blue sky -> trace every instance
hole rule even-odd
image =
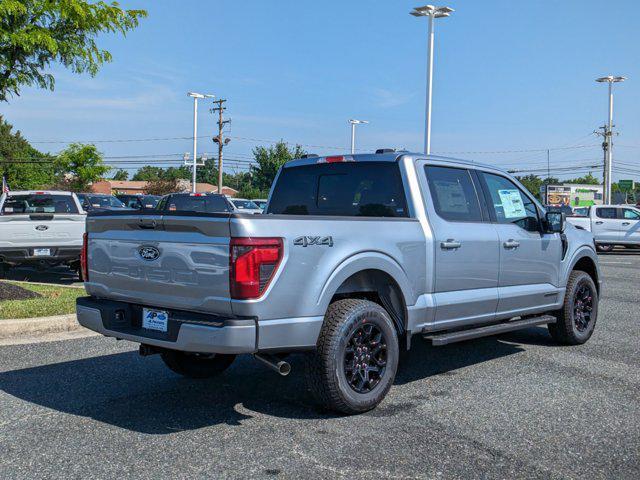
[[[226,98],[231,124],[227,132],[233,139],[225,151],[233,168],[243,170],[254,146],[283,138],[320,154],[343,151],[349,146],[348,118],[364,118],[372,123],[358,129],[358,148],[400,147],[420,151],[423,140],[426,50],[426,21],[407,14],[417,2],[369,0],[306,2],[288,0],[202,1],[160,1],[120,1],[125,8],[146,8],[150,14],[129,37],[103,36],[100,44],[111,51],[115,60],[94,77],[77,76],[56,67],[57,84],[55,93],[30,88],[0,108],[3,114],[32,141],[118,140],[191,136],[192,132],[192,101],[185,95],[188,90],[207,92]],[[457,10],[450,18],[437,20],[432,152],[477,152],[538,149],[582,145],[593,146],[551,151],[552,166],[588,165],[602,161],[601,141],[590,133],[605,121],[607,112],[606,86],[593,82],[596,77],[609,74],[628,76],[630,80],[616,87],[615,122],[620,133],[614,155],[622,167],[637,171],[618,171],[613,178],[640,178],[640,28],[640,1],[451,1],[445,3]],[[107,157],[153,155],[152,164],[191,150],[190,140],[96,143]],[[546,168],[546,152],[451,153],[455,156],[515,168]],[[214,123],[206,105],[200,104],[200,134],[213,133]],[[36,143],[37,147],[54,153],[64,147],[64,143]],[[199,151],[214,151],[211,140],[201,139]]]

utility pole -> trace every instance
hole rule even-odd
[[[602,132],[595,130],[594,134],[604,137],[602,145],[604,158],[603,159],[603,204],[608,204],[607,197],[608,175],[608,143],[610,136],[608,130],[608,125],[606,124],[598,128],[602,130]]]
[[[549,195],[548,194],[549,190],[550,178],[550,149],[547,149],[547,178],[545,190],[545,204],[548,204],[548,199]]]
[[[230,141],[230,138],[225,138],[223,135],[223,129],[225,124],[230,123],[230,119],[224,120],[223,115],[226,108],[223,104],[228,100],[224,99],[220,99],[212,102],[218,106],[213,108],[212,107],[211,112],[218,112],[218,135],[212,139],[213,141],[218,144],[218,193],[222,195],[223,181],[223,147],[227,145]]]

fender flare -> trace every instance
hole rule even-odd
[[[414,293],[407,276],[405,272],[397,261],[392,257],[386,254],[376,251],[365,251],[348,257],[338,264],[324,284],[317,299],[317,303],[325,312],[338,288],[350,277],[355,274],[364,270],[379,270],[389,275],[397,284],[402,294],[405,305],[413,305],[414,301]]]
[[[581,259],[586,257],[593,261],[597,277],[597,281],[596,283],[599,291],[601,288],[601,274],[598,257],[595,251],[591,247],[584,245],[576,250],[573,254],[570,261],[567,263],[568,267],[563,273],[563,285],[566,286],[570,274],[574,269],[576,265]]]

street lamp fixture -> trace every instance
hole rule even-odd
[[[351,154],[355,154],[355,127],[356,125],[365,124],[369,124],[369,121],[363,120],[353,119],[351,119],[347,122],[351,124]]]
[[[192,192],[196,194],[196,181],[197,159],[197,122],[198,100],[201,99],[214,98],[214,95],[210,94],[204,94],[193,92],[189,92],[186,94],[194,99],[194,117],[193,146],[193,161],[192,184]]]
[[[432,5],[421,6],[415,8],[409,13],[413,16],[418,17],[428,17],[428,41],[427,80],[426,108],[425,121],[425,153],[430,155],[431,139],[431,114],[432,92],[433,66],[434,25],[434,19],[437,18],[449,17],[454,10],[447,6],[440,7]]]
[[[619,83],[625,81],[627,77],[621,76],[610,76],[598,77],[595,82],[604,83],[608,83],[608,96],[609,102],[608,119],[608,123],[604,133],[605,139],[604,144],[606,147],[606,153],[603,183],[604,183],[603,202],[606,204],[611,204],[612,165],[612,142],[613,136],[612,132],[613,124],[613,92],[612,87],[614,83]]]

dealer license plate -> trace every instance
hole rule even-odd
[[[33,255],[34,257],[39,256],[50,256],[51,254],[51,249],[49,248],[34,248],[33,253]]]
[[[169,316],[167,311],[158,310],[143,308],[142,327],[146,329],[151,330],[163,332],[167,332],[168,320]]]

